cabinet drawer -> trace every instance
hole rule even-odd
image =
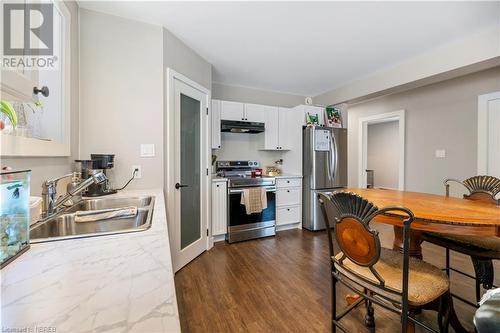
[[[300,222],[301,218],[301,215],[300,206],[289,206],[291,207],[286,207],[278,208],[276,214],[276,224],[279,225],[294,223]]]
[[[277,178],[276,180],[276,184],[277,188],[294,187],[301,187],[301,178]]]
[[[276,194],[277,192],[276,199],[276,205],[278,206],[289,205],[296,205],[301,203],[301,188],[286,188],[284,189],[277,189]]]

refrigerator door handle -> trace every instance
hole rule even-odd
[[[328,173],[328,179],[331,181],[333,181],[332,175],[333,173],[332,169],[333,165],[333,155],[332,138],[333,133],[331,131],[330,136],[330,147],[328,151],[328,157],[326,160],[327,167]]]
[[[329,162],[331,166],[330,173],[330,178],[331,180],[335,180],[335,175],[337,167],[338,161],[337,147],[336,142],[333,131],[332,130],[330,138],[331,142],[330,152],[331,158]]]

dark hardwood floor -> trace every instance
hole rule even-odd
[[[328,248],[325,232],[312,232],[297,229],[279,232],[275,237],[230,244],[219,242],[209,251],[202,254],[175,275],[175,281],[182,331],[187,332],[330,332],[330,290]],[[376,332],[398,332],[400,327],[397,315],[379,307],[375,307]],[[343,324],[352,332],[370,332],[363,325],[364,308],[361,306],[343,319]],[[452,273],[452,290],[472,300],[474,296],[474,289],[472,280],[460,277]],[[444,250],[431,244],[424,244],[424,259],[440,267],[444,266]],[[472,330],[473,309],[455,300],[455,305],[458,315],[465,327]],[[383,246],[392,247],[392,227],[384,225],[373,225],[381,232]],[[452,264],[469,272],[473,271],[469,258],[453,253]],[[424,311],[419,317],[432,326],[437,327],[435,313]],[[340,286],[339,306],[345,305],[344,296],[347,290]],[[497,286],[500,270],[496,264],[496,278]]]

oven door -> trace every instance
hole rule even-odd
[[[275,235],[276,198],[276,190],[275,186],[270,186],[266,188],[267,204],[267,208],[259,213],[247,214],[245,206],[241,204],[241,196],[244,188],[235,188],[229,189],[228,200],[229,219],[228,228],[228,242],[232,242]]]

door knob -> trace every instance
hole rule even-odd
[[[45,97],[48,97],[49,95],[49,88],[46,86],[41,87],[43,88],[33,87],[33,93],[36,95],[40,93]]]
[[[180,184],[181,183],[176,183],[175,186],[176,189],[178,189],[182,187],[188,187],[188,185]]]

